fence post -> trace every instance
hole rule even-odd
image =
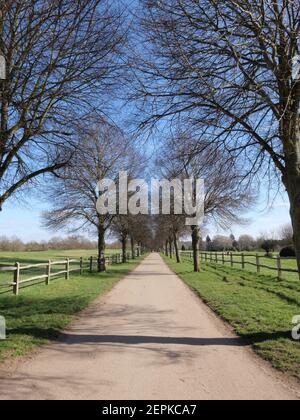
[[[231,251],[230,255],[231,259],[231,266],[233,269],[234,265],[233,258],[233,254]]]
[[[80,260],[80,275],[84,274],[83,273],[83,257],[81,257]]]
[[[242,254],[242,268],[244,271],[245,267],[245,256],[243,252]]]
[[[66,270],[65,279],[68,280],[69,278],[70,263],[70,259],[68,258],[67,257],[66,264]]]
[[[222,256],[222,262],[224,266],[225,264],[225,254],[223,251]]]
[[[278,280],[282,280],[282,267],[280,255],[277,259],[278,276]]]
[[[90,273],[94,272],[93,271],[93,258],[91,255],[90,260]]]
[[[20,263],[16,263],[15,265],[16,269],[14,272],[14,280],[13,293],[16,295],[20,294],[19,293],[19,289],[20,271]]]
[[[215,257],[215,262],[218,263],[218,255],[216,252]]]
[[[49,285],[50,284],[51,276],[51,260],[49,260],[47,265],[46,266],[46,276],[47,274],[46,281],[46,285]]]
[[[260,265],[260,261],[259,254],[256,254],[256,261],[257,267],[257,271],[259,274],[261,270]]]
[[[212,255],[213,255],[211,251],[210,256],[210,262],[214,261],[213,260]]]

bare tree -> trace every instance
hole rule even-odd
[[[226,236],[218,235],[214,237],[212,242],[211,245],[211,250],[218,251],[223,251],[232,250],[232,240]]]
[[[43,174],[54,173],[67,163],[74,150],[73,122],[87,113],[92,106],[101,107],[101,96],[108,92],[118,77],[120,66],[118,55],[124,42],[121,13],[112,2],[105,0],[18,0],[14,1],[0,0],[0,53],[6,60],[6,79],[0,81],[0,210],[7,199],[15,195],[22,187],[27,186]]]
[[[143,252],[146,250],[152,250],[155,248],[154,237],[154,221],[152,215],[144,215],[140,214],[133,219],[135,223],[134,225],[135,239],[137,243],[139,251]]]
[[[169,226],[168,224],[165,216],[160,214],[152,217],[153,240],[153,244],[154,244],[153,248],[157,250],[163,250],[168,257],[169,255],[169,243],[170,233]]]
[[[150,216],[146,215],[139,214],[135,216],[130,215],[128,216],[129,234],[131,250],[132,258],[135,258],[137,252],[139,253],[142,247],[147,245],[147,248],[151,248],[150,244],[151,242],[151,234],[152,226],[153,222]]]
[[[135,254],[135,246],[137,246],[138,255],[145,250],[153,250],[157,248],[155,240],[155,233],[156,222],[154,217],[150,215],[139,214],[135,215],[130,214],[126,215],[117,215],[114,219],[112,226],[112,230],[117,236],[122,245],[122,251],[123,259],[125,262],[128,242],[130,239],[131,253],[134,258]]]
[[[126,264],[127,258],[127,247],[128,241],[130,237],[131,227],[131,216],[127,215],[121,215],[119,214],[114,217],[113,222],[110,229],[113,234],[117,236],[118,240],[121,242],[122,250],[122,262]]]
[[[174,209],[171,205],[171,211],[169,215],[165,214],[161,214],[155,217],[153,221],[155,244],[154,248],[158,249],[165,250],[165,254],[173,259],[173,247],[175,252],[175,256],[177,263],[180,263],[181,261],[179,249],[179,239],[183,234],[187,233],[188,229],[185,223],[185,217],[182,213],[182,215],[175,214]]]
[[[248,235],[245,234],[240,236],[238,241],[239,247],[241,251],[250,251],[254,249],[255,249],[256,243],[255,239],[252,236]]]
[[[289,224],[286,225],[281,227],[279,234],[280,234],[280,238],[283,242],[285,245],[289,245],[293,244],[293,229],[291,225]]]
[[[186,233],[187,229],[184,223],[184,216],[182,215],[176,215],[172,213],[168,218],[169,220],[170,229],[173,241],[175,251],[175,255],[177,263],[181,263],[179,248],[178,242],[180,238],[180,236],[184,233]]]
[[[244,185],[243,178],[243,172],[239,172],[233,163],[229,155],[221,152],[207,142],[202,142],[202,152],[195,155],[191,155],[191,150],[193,150],[193,139],[186,134],[178,132],[174,137],[170,138],[167,144],[164,148],[164,158],[160,160],[164,175],[169,179],[179,177],[184,178],[203,179],[205,183],[204,202],[204,223],[210,222],[214,222],[223,228],[228,228],[234,223],[240,223],[243,221],[239,215],[243,210],[247,210],[253,202],[251,191]],[[191,227],[192,244],[194,260],[194,270],[199,272],[199,256],[198,251],[201,238],[201,228],[198,224]]]
[[[136,67],[142,79],[136,97],[148,100],[147,115],[143,123],[154,123],[162,118],[186,118],[203,137],[209,138],[211,142],[230,151],[248,171],[249,176],[257,176],[260,183],[265,178],[276,174],[275,187],[279,186],[281,180],[289,195],[298,264],[300,273],[300,120],[299,116],[300,96],[300,79],[299,68],[293,65],[299,60],[300,38],[300,1],[236,0],[183,0],[150,1],[144,0],[143,5],[141,24],[144,31],[143,58]]]
[[[44,214],[44,224],[48,229],[57,230],[64,228],[69,231],[90,230],[97,233],[98,243],[99,270],[101,270],[100,260],[105,248],[105,233],[112,223],[114,215],[108,214],[102,215],[97,212],[96,206],[99,195],[96,189],[96,183],[106,177],[118,183],[119,171],[131,169],[134,161],[134,150],[119,128],[110,124],[103,120],[88,120],[85,125],[77,127],[80,146],[72,158],[68,166],[58,171],[58,177],[47,193],[48,202],[54,203],[52,209]]]

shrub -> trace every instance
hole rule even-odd
[[[267,256],[270,256],[271,252],[273,252],[275,249],[276,245],[276,241],[274,240],[264,240],[261,245],[261,247],[265,252],[266,250]]]
[[[285,257],[296,257],[296,255],[295,248],[292,246],[287,246],[289,247],[284,247],[280,252],[280,256],[284,258]]]

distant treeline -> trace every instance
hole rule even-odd
[[[228,251],[264,251],[268,254],[274,251],[280,251],[285,247],[294,247],[293,232],[291,225],[285,225],[280,227],[279,231],[277,233],[260,235],[257,239],[250,235],[245,234],[236,239],[234,235],[227,236],[217,235],[212,238],[207,235],[206,240],[199,241],[199,249],[213,252]],[[191,250],[192,246],[191,242],[182,242],[181,245],[182,250]]]
[[[80,236],[71,236],[64,238],[55,237],[47,241],[33,241],[24,243],[23,241],[16,237],[8,238],[3,235],[0,239],[0,251],[20,252],[25,251],[36,251],[57,250],[80,249],[97,249],[97,242],[89,240],[84,237]]]

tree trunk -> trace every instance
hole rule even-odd
[[[130,238],[131,243],[131,247],[132,259],[135,259],[136,255],[135,254],[135,243],[134,238],[132,235]]]
[[[102,224],[98,227],[98,272],[102,272],[106,270],[105,261],[105,230]]]
[[[299,201],[298,204],[291,207],[291,216],[294,233],[294,241],[296,253],[297,262],[299,278],[300,280],[300,205]]]
[[[125,263],[126,263],[126,259],[127,245],[127,237],[123,236],[121,241],[122,243],[122,262]]]
[[[180,258],[180,255],[178,247],[178,243],[176,234],[174,232],[174,244],[176,257],[177,263],[180,263],[181,262]]]
[[[169,255],[172,260],[173,257],[173,252],[172,239],[169,239]]]
[[[290,212],[293,229],[294,235],[294,241],[296,253],[297,262],[299,274],[299,280],[300,278],[300,144],[299,147],[299,165],[293,165],[292,169],[289,168],[287,163],[287,175],[285,184],[289,196],[290,202]]]
[[[140,255],[143,255],[143,245],[141,241],[137,244],[139,244]]]
[[[167,257],[169,256],[168,243],[168,241],[166,241],[165,244],[165,253]]]
[[[199,255],[198,248],[200,237],[200,231],[198,226],[192,226],[192,242],[193,256],[194,268],[194,272],[198,272],[200,271],[199,260]]]

